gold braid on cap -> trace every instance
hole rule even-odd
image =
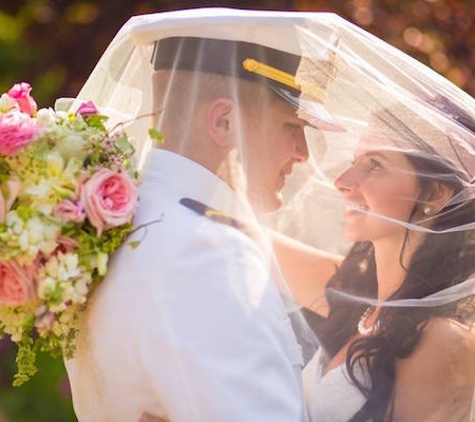
[[[248,58],[243,61],[243,68],[248,71],[273,80],[314,97],[320,102],[324,102],[326,98],[325,90],[318,85],[307,82],[301,85],[297,83],[294,76],[286,72],[250,58]]]
[[[283,84],[291,87],[295,89],[300,90],[300,86],[296,84],[294,76],[286,72],[263,63],[253,59],[248,58],[243,61],[243,67],[248,71],[270,79],[274,80]]]

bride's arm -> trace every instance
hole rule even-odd
[[[283,274],[297,302],[303,307],[310,308],[320,314],[326,316],[327,306],[324,294],[325,288],[328,281],[335,272],[341,263],[343,257],[339,255],[329,253],[302,243],[291,238],[271,230],[268,231],[270,235],[275,254]]]

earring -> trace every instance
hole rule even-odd
[[[432,215],[433,212],[432,207],[431,207],[427,205],[425,206],[424,206],[423,210],[424,214],[428,216]]]

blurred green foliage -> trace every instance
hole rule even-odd
[[[62,361],[54,359],[43,353],[38,355],[38,374],[20,388],[11,387],[13,377],[16,372],[15,358],[16,346],[4,339],[0,344],[0,406],[1,410],[0,421],[5,422],[9,421],[14,422],[68,422],[76,420],[73,411],[69,386]]]
[[[57,97],[72,97],[76,95],[97,61],[120,27],[132,15],[193,7],[222,6],[253,9],[324,11],[335,12],[423,62],[451,80],[470,94],[475,96],[475,0],[287,0],[211,1],[207,2],[183,0],[0,0],[0,93],[5,92],[16,82],[27,81],[34,87],[33,94],[40,107],[51,106]],[[10,387],[14,372],[14,349],[4,344],[0,349],[0,407],[5,415],[0,414],[0,421],[74,421],[67,381],[62,363],[41,355],[39,365],[40,371],[34,379],[18,390]]]
[[[151,0],[0,0],[0,93],[4,91],[17,81],[28,81],[34,88],[34,95],[40,106],[52,105],[55,98],[61,96],[70,97],[76,95],[99,58],[119,28],[131,15],[195,7],[222,6],[242,8],[323,11],[335,12],[432,67],[471,94],[475,96],[475,0],[233,0],[225,1]]]

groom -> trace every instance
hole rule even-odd
[[[141,187],[140,208],[136,216],[138,248],[123,247],[115,256],[105,280],[97,290],[83,320],[75,358],[66,362],[72,390],[75,410],[79,421],[137,421],[143,412],[176,422],[213,421],[305,421],[305,416],[300,373],[302,360],[283,302],[274,282],[270,256],[256,229],[248,230],[255,223],[253,210],[268,211],[277,209],[282,203],[281,191],[294,165],[308,160],[308,151],[303,129],[307,122],[298,117],[295,112],[297,89],[271,77],[275,73],[294,76],[300,61],[299,56],[245,41],[246,27],[229,40],[180,35],[160,39],[161,24],[153,28],[153,14],[146,22],[148,31],[155,30],[157,39],[151,63],[153,74],[149,87],[152,99],[151,110],[161,109],[156,125],[165,136],[166,144],[150,151]],[[258,68],[242,66],[249,58]]]

